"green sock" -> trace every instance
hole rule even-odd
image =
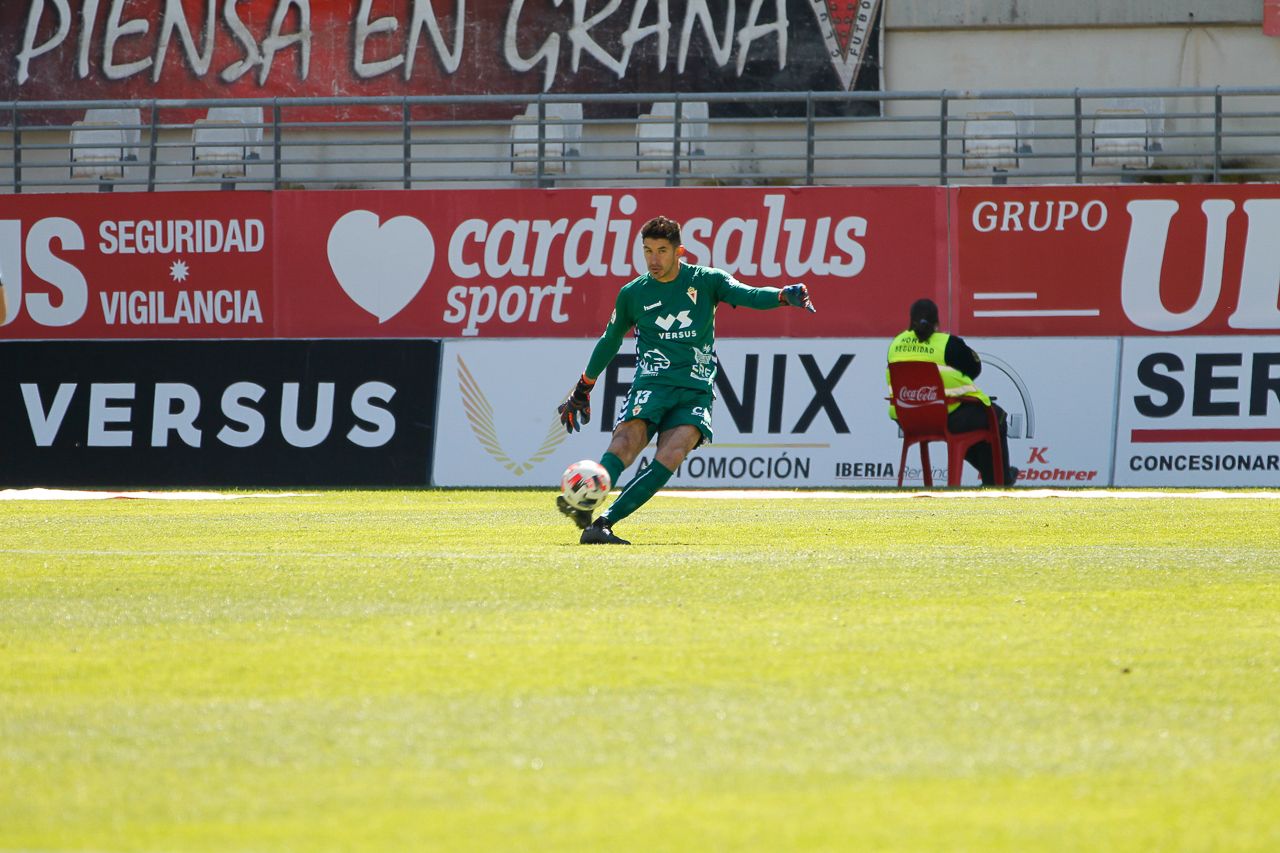
[[[620,458],[610,452],[606,451],[600,459],[600,464],[605,468],[609,475],[611,484],[617,484],[626,466]]]
[[[673,473],[655,460],[650,466],[636,475],[626,486],[615,501],[601,516],[611,523],[616,523],[627,517],[645,503],[669,481]]]

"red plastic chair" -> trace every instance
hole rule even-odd
[[[948,487],[960,486],[965,453],[972,445],[985,441],[991,443],[995,485],[1004,486],[1005,461],[1002,454],[998,423],[994,406],[985,406],[988,418],[988,428],[954,433],[947,428],[948,403],[969,398],[981,403],[980,399],[972,394],[947,399],[938,366],[930,362],[897,362],[889,365],[891,397],[903,435],[903,444],[899,467],[898,487],[902,487],[907,453],[911,446],[919,444],[924,485],[933,486],[928,444],[935,441],[946,442],[949,456]]]

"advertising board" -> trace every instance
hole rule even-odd
[[[907,280],[924,295],[945,295],[945,195],[935,188],[682,188],[618,190],[470,191],[277,193],[278,334],[285,337],[578,337],[600,335],[620,287],[645,269],[638,231],[652,217],[666,214],[681,221],[687,261],[726,269],[745,283],[758,286],[807,282],[820,309],[817,315],[722,309],[717,330],[727,336],[817,336],[890,335],[902,324],[909,302],[900,284]]]
[[[78,194],[7,195],[0,213],[0,270],[5,286],[7,316],[0,319],[0,339],[199,338],[270,338],[274,333],[272,194],[264,192],[218,193]]]
[[[1116,485],[1125,486],[1253,486],[1274,488],[1280,486],[1280,337],[1219,336],[1170,339],[1125,338],[1120,369],[1120,399],[1117,435]]]
[[[1086,335],[1090,336],[1280,334],[1280,249],[1274,236],[1280,229],[1280,186],[1273,185],[1192,185],[965,187],[953,194],[952,236],[954,291],[952,330],[965,335]]]
[[[888,339],[732,340],[718,341],[719,371],[713,422],[715,440],[690,456],[671,482],[671,487],[768,487],[895,486],[901,443],[896,426],[887,418],[885,364]],[[592,396],[594,419],[582,432],[566,437],[555,413],[591,352],[592,340],[452,340],[444,343],[434,483],[442,485],[553,487],[568,462],[601,456],[630,386],[636,358],[629,345],[599,378]],[[1115,386],[1095,383],[1096,376],[1113,372],[1116,356],[1115,341],[991,339],[971,341],[987,363],[980,382],[1010,413],[1012,463],[1028,472],[1026,485],[1097,486],[1109,482]],[[932,455],[935,483],[946,483],[946,453],[936,444]],[[919,455],[913,449],[907,462],[907,484],[920,485]],[[1071,376],[1059,376],[1061,364],[1080,366]],[[966,465],[965,484],[977,485],[977,475]],[[652,457],[652,445],[638,460],[644,466]]]
[[[145,486],[180,485],[265,486],[423,485],[429,483],[439,344],[431,341],[363,341],[277,342],[253,341],[77,342],[50,341],[0,343],[0,484],[19,486]]]
[[[385,192],[161,193],[13,196],[0,215],[0,263],[9,309],[0,339],[189,338],[580,337],[600,334],[620,287],[644,269],[638,230],[649,218],[663,213],[680,218],[688,261],[721,267],[753,286],[807,282],[822,312],[810,315],[723,311],[719,328],[729,336],[809,336],[892,335],[915,294],[945,298],[945,193],[935,188],[654,188],[631,190],[512,190]],[[900,282],[912,281],[914,294],[904,295]]]

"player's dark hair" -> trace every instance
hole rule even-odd
[[[680,226],[676,221],[664,216],[658,216],[645,223],[641,229],[641,239],[663,239],[669,241],[672,245],[677,247],[681,245]]]
[[[915,333],[918,340],[927,341],[936,331],[939,321],[938,307],[931,299],[923,298],[915,301],[910,307],[910,327]]]

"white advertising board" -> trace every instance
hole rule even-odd
[[[1271,336],[1124,338],[1123,343],[1116,460],[1116,484],[1123,486],[1280,486],[1280,338]]]
[[[883,411],[884,341],[841,339],[740,340],[718,341],[721,374],[714,414],[715,441],[693,453],[671,483],[675,486],[811,486],[836,484],[837,463],[867,455],[850,447],[863,442],[871,423],[882,441],[873,456],[878,466],[892,468],[898,440]],[[447,340],[443,349],[434,482],[442,486],[552,486],[570,461],[601,456],[633,375],[634,351],[629,341],[592,393],[593,420],[583,432],[566,437],[555,412],[586,363],[595,340]],[[645,465],[652,457],[652,444],[639,461]]]
[[[979,353],[984,365],[977,384],[1008,412],[1010,463],[1020,469],[1019,488],[1098,487],[1110,485],[1115,415],[1115,373],[1118,360],[1118,340],[1109,338],[974,338],[965,341]],[[967,465],[964,484],[978,484],[975,472]]]
[[[735,339],[718,341],[721,374],[714,414],[715,442],[693,453],[671,481],[672,487],[883,487],[896,485],[901,443],[896,426],[887,417],[885,361],[888,340],[878,339]],[[447,340],[443,351],[434,468],[435,485],[553,487],[569,461],[600,457],[632,377],[630,345],[600,379],[592,396],[594,420],[583,432],[566,437],[554,412],[586,362],[595,341],[566,339]],[[980,382],[1011,415],[1011,460],[1028,474],[1019,485],[1095,486],[1108,484],[1114,417],[1114,383],[1097,378],[1114,376],[1118,345],[1111,339],[970,340],[987,364]],[[930,450],[936,484],[945,484],[946,454],[942,444]],[[920,485],[919,455],[913,448],[907,460],[906,484]],[[965,484],[977,485],[977,475],[966,465]],[[652,446],[641,455],[641,465],[652,459]]]
[[[1018,338],[966,338],[966,342],[980,355],[984,367],[976,383],[1009,414],[1009,463],[1021,471],[1017,487],[1096,487],[1110,485],[1114,412],[1114,377],[1119,349],[1115,339]],[[929,446],[935,485],[946,485],[948,462],[945,445],[938,443]],[[907,457],[904,485],[922,484],[918,449],[912,448]],[[961,485],[976,486],[981,482],[974,468],[965,465]]]

